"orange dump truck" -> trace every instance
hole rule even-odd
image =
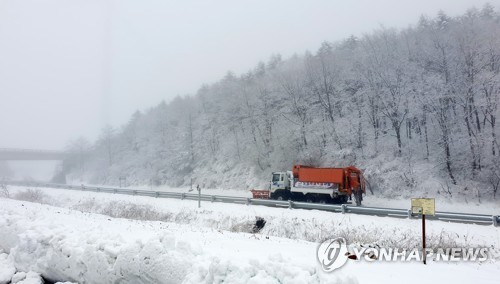
[[[361,171],[355,167],[352,166],[344,168],[318,168],[299,165],[294,165],[292,171],[280,172],[273,172],[269,191],[267,191],[267,197],[272,199],[281,200],[288,200],[327,203],[345,203],[354,196],[356,205],[361,205],[363,195],[365,192],[365,182]],[[261,198],[266,195],[264,191],[252,191],[255,197]]]

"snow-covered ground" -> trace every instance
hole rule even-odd
[[[296,210],[204,202],[199,210],[196,201],[165,199],[52,189],[41,189],[41,193],[33,199],[44,204],[0,198],[0,248],[10,255],[2,257],[15,266],[17,271],[34,271],[53,281],[70,281],[92,283],[108,283],[122,281],[126,283],[196,283],[200,282],[307,283],[392,283],[396,282],[415,283],[427,282],[466,283],[474,281],[493,283],[499,278],[500,266],[495,259],[482,263],[456,263],[430,262],[425,266],[420,263],[373,263],[351,261],[344,267],[332,273],[323,273],[315,257],[318,242],[329,237],[345,237],[349,242],[374,243],[384,246],[413,247],[420,245],[420,222],[415,220],[340,214],[311,210]],[[429,247],[471,246],[492,247],[494,251],[493,257],[497,258],[500,245],[500,231],[495,227],[430,221],[427,226]],[[30,199],[25,193],[26,187],[8,187],[11,197]],[[257,216],[267,221],[259,233],[253,234],[252,230]],[[3,269],[0,274],[12,274],[12,269]]]

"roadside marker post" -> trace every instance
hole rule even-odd
[[[426,244],[425,221],[425,215],[435,215],[435,198],[411,198],[411,210],[412,214],[418,215],[422,215],[422,252],[424,266],[426,263]]]
[[[423,256],[423,262],[425,266],[426,264],[426,242],[425,225],[425,214],[422,214],[422,244],[423,250],[422,248]]]
[[[199,185],[197,185],[198,195],[198,208],[201,208],[201,189]]]

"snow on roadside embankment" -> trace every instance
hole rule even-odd
[[[426,282],[424,278],[406,279],[407,274],[427,275],[429,282],[435,282],[435,277],[440,277],[448,282],[459,283],[480,279],[493,280],[500,271],[497,262],[477,263],[432,263],[424,267],[418,263],[372,263],[354,262],[331,274],[321,273],[315,257],[317,241],[330,237],[343,236],[351,242],[376,242],[382,245],[403,247],[418,246],[420,241],[420,222],[416,220],[338,214],[311,210],[294,210],[243,205],[202,202],[202,208],[198,210],[196,201],[167,199],[51,189],[43,189],[27,194],[26,187],[9,187],[11,197],[47,203],[51,206],[0,198],[0,232],[0,248],[10,252],[10,257],[21,271],[34,270],[53,280],[108,283],[117,280],[132,282],[218,282],[222,280],[232,282],[335,282],[340,281],[355,282],[351,277],[357,278],[360,283],[380,283],[405,278],[408,283]],[[432,221],[428,223],[428,241],[431,246],[485,246],[498,248],[500,241],[498,229],[493,227]],[[256,216],[264,218],[267,223],[258,234],[243,233],[252,231]]]
[[[16,272],[16,269],[13,262],[9,259],[8,260],[8,255],[4,253],[0,250],[0,283],[9,283]]]
[[[249,206],[237,204],[202,202],[200,210],[196,201],[169,199],[75,191],[61,189],[43,188],[30,190],[31,194],[27,194],[26,187],[9,187],[12,197],[24,200],[41,202],[56,206],[87,212],[103,214],[108,216],[132,219],[169,222],[230,231],[251,233],[257,217],[262,218],[267,222],[260,232],[262,235],[318,242],[331,237],[345,237],[349,242],[370,243],[376,243],[383,246],[414,247],[420,245],[420,221],[394,218],[332,213],[323,211],[273,208],[261,206]],[[484,246],[499,248],[500,244],[497,228],[490,226],[483,226],[432,221],[427,224],[427,242],[429,247]]]
[[[15,267],[15,263],[10,259],[8,254],[0,253],[0,283],[3,284],[11,283],[12,284],[43,284],[44,281],[40,274],[32,271],[27,272],[17,271]],[[54,284],[73,284],[69,282],[64,283],[57,282]]]
[[[9,252],[9,257],[18,270],[25,271],[31,270],[42,273],[45,278],[54,281],[67,280],[82,283],[159,283],[240,282],[267,283],[289,282],[302,283],[327,282],[350,282],[349,278],[321,273],[314,260],[315,244],[301,241],[259,238],[249,234],[239,234],[204,228],[160,222],[149,222],[110,218],[106,216],[86,213],[39,204],[5,199],[0,199],[2,206],[0,210],[0,247]]]

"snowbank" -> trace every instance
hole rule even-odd
[[[42,189],[41,201],[58,207],[0,198],[0,248],[10,253],[9,257],[18,271],[34,271],[53,281],[62,281],[110,283],[117,281],[125,283],[197,283],[201,282],[260,283],[338,283],[367,283],[389,283],[403,279],[408,283],[434,282],[439,278],[451,283],[469,283],[480,278],[486,283],[494,282],[500,272],[500,266],[493,260],[486,263],[430,263],[426,266],[416,263],[376,263],[354,262],[333,273],[326,274],[321,271],[316,259],[317,239],[341,235],[351,241],[376,242],[383,245],[413,246],[420,241],[420,222],[416,220],[338,214],[312,210],[296,210],[204,202],[199,210],[195,201],[167,199],[50,189]],[[465,245],[499,247],[498,229],[493,227],[432,221],[428,223],[429,245]],[[257,215],[268,221],[259,234],[246,233]],[[26,188],[9,187],[13,196]],[[408,278],[407,274],[422,276]]]
[[[8,258],[8,254],[2,253],[0,253],[0,284],[4,284],[9,283],[16,272],[16,269],[13,262],[9,259]]]
[[[43,284],[44,282],[40,274],[32,271],[27,272],[17,271],[15,264],[10,255],[3,253],[2,254],[0,250],[0,284],[9,284],[7,283],[16,284]]]
[[[9,252],[11,260],[19,270],[40,272],[49,281],[72,281],[80,283],[179,283],[219,282],[244,283],[303,283],[326,282],[332,283],[350,281],[337,276],[321,273],[314,260],[315,244],[311,243],[278,239],[272,241],[258,239],[248,234],[238,234],[159,222],[142,222],[111,218],[101,215],[89,214],[31,203],[2,199],[2,207],[0,211],[0,229],[3,233],[0,237],[0,247]],[[308,262],[297,261],[306,255],[311,256]],[[287,249],[294,247],[295,253],[287,253]]]

